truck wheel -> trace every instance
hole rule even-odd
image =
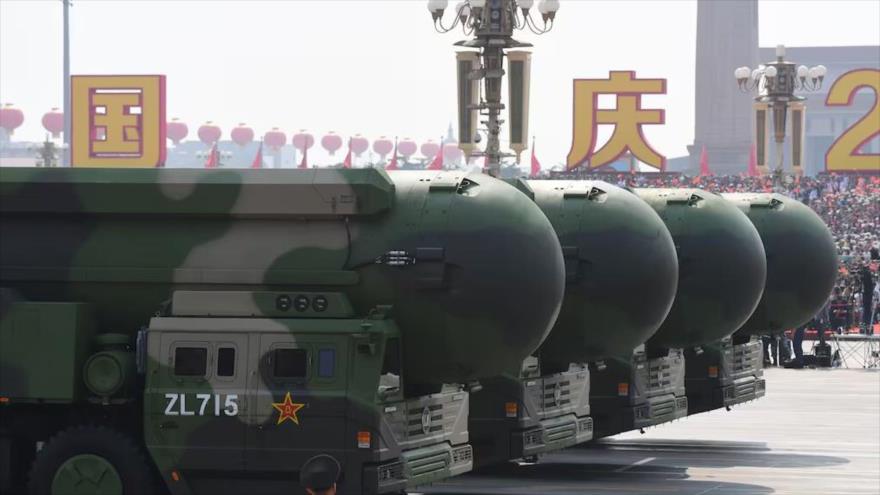
[[[37,455],[30,473],[28,489],[32,495],[45,495],[90,494],[137,495],[154,493],[150,469],[140,450],[129,437],[106,427],[92,426],[78,426],[63,431],[51,439]]]

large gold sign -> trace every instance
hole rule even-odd
[[[865,171],[876,172],[880,171],[880,154],[859,153],[860,148],[880,134],[880,70],[874,69],[858,69],[844,74],[837,79],[829,90],[825,104],[829,106],[850,106],[858,90],[862,88],[867,88],[874,92],[874,106],[858,122],[851,126],[840,135],[828,150],[825,159],[827,171]]]
[[[158,167],[164,164],[166,149],[165,126],[165,77],[160,75],[134,76],[71,76],[72,123],[71,164],[76,167]]]
[[[661,109],[642,109],[640,97],[644,94],[666,94],[666,79],[635,79],[635,71],[610,71],[608,79],[578,79],[574,81],[574,99],[573,138],[567,161],[567,168],[572,169],[586,164],[588,168],[595,169],[613,162],[628,150],[640,161],[661,170],[665,168],[666,158],[651,147],[644,138],[641,127],[645,124],[664,124],[665,112]],[[614,130],[608,142],[596,151],[596,145],[598,125],[614,125]],[[616,94],[616,109],[598,109],[598,98],[600,94]]]

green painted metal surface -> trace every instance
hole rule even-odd
[[[733,204],[710,192],[697,189],[635,189],[636,194],[657,211],[671,233],[678,254],[679,276],[676,297],[669,315],[647,345],[654,348],[686,348],[716,341],[728,336],[742,326],[755,310],[763,292],[767,274],[767,264],[763,245],[759,234],[746,215]]]
[[[835,245],[829,229],[814,211],[799,201],[777,193],[732,193],[721,195],[742,209],[753,223],[761,236],[767,257],[767,277],[765,290],[757,309],[736,334],[749,335],[773,333],[803,325],[821,310],[831,293],[837,274],[838,264]]]

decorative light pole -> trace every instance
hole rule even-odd
[[[501,102],[502,80],[505,73],[503,67],[504,49],[531,47],[529,43],[522,43],[512,38],[514,30],[523,30],[527,28],[536,34],[544,34],[552,29],[555,16],[560,6],[559,0],[542,0],[538,6],[542,22],[537,22],[531,14],[535,0],[466,0],[456,4],[453,21],[447,27],[443,21],[443,15],[448,5],[448,0],[428,0],[428,7],[433,19],[435,29],[442,34],[448,32],[460,25],[465,35],[474,38],[457,42],[456,46],[478,49],[482,62],[476,62],[467,70],[461,70],[463,59],[459,58],[459,142],[463,148],[478,143],[480,139],[476,129],[468,130],[471,112],[478,111],[485,120],[481,121],[488,137],[484,153],[489,175],[499,176],[502,157],[509,156],[501,152],[500,143],[501,112],[505,107]],[[515,72],[517,80],[515,88],[511,85],[511,99],[517,98],[520,103],[516,104],[517,112],[510,112],[518,129],[511,142],[523,143],[518,152],[523,149],[527,140],[527,129],[528,57]],[[479,81],[484,80],[484,97],[472,96],[466,81]]]
[[[787,115],[790,109],[792,116],[792,168],[800,174],[802,157],[804,124],[805,98],[794,94],[795,91],[815,91],[820,89],[828,69],[822,65],[809,68],[803,65],[797,66],[793,63],[785,60],[785,47],[779,44],[776,48],[777,60],[761,65],[752,71],[749,67],[739,67],[733,72],[740,89],[746,93],[756,91],[755,103],[756,119],[756,143],[758,159],[758,165],[766,170],[767,139],[766,132],[766,121],[768,112],[772,110],[774,140],[776,144],[776,168],[774,172],[774,180],[779,184],[782,178]]]

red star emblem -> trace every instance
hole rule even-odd
[[[272,406],[279,412],[279,416],[276,425],[280,425],[288,419],[299,426],[299,420],[297,416],[297,412],[304,407],[304,404],[292,402],[290,392],[287,392],[282,402],[278,403],[272,403]]]

